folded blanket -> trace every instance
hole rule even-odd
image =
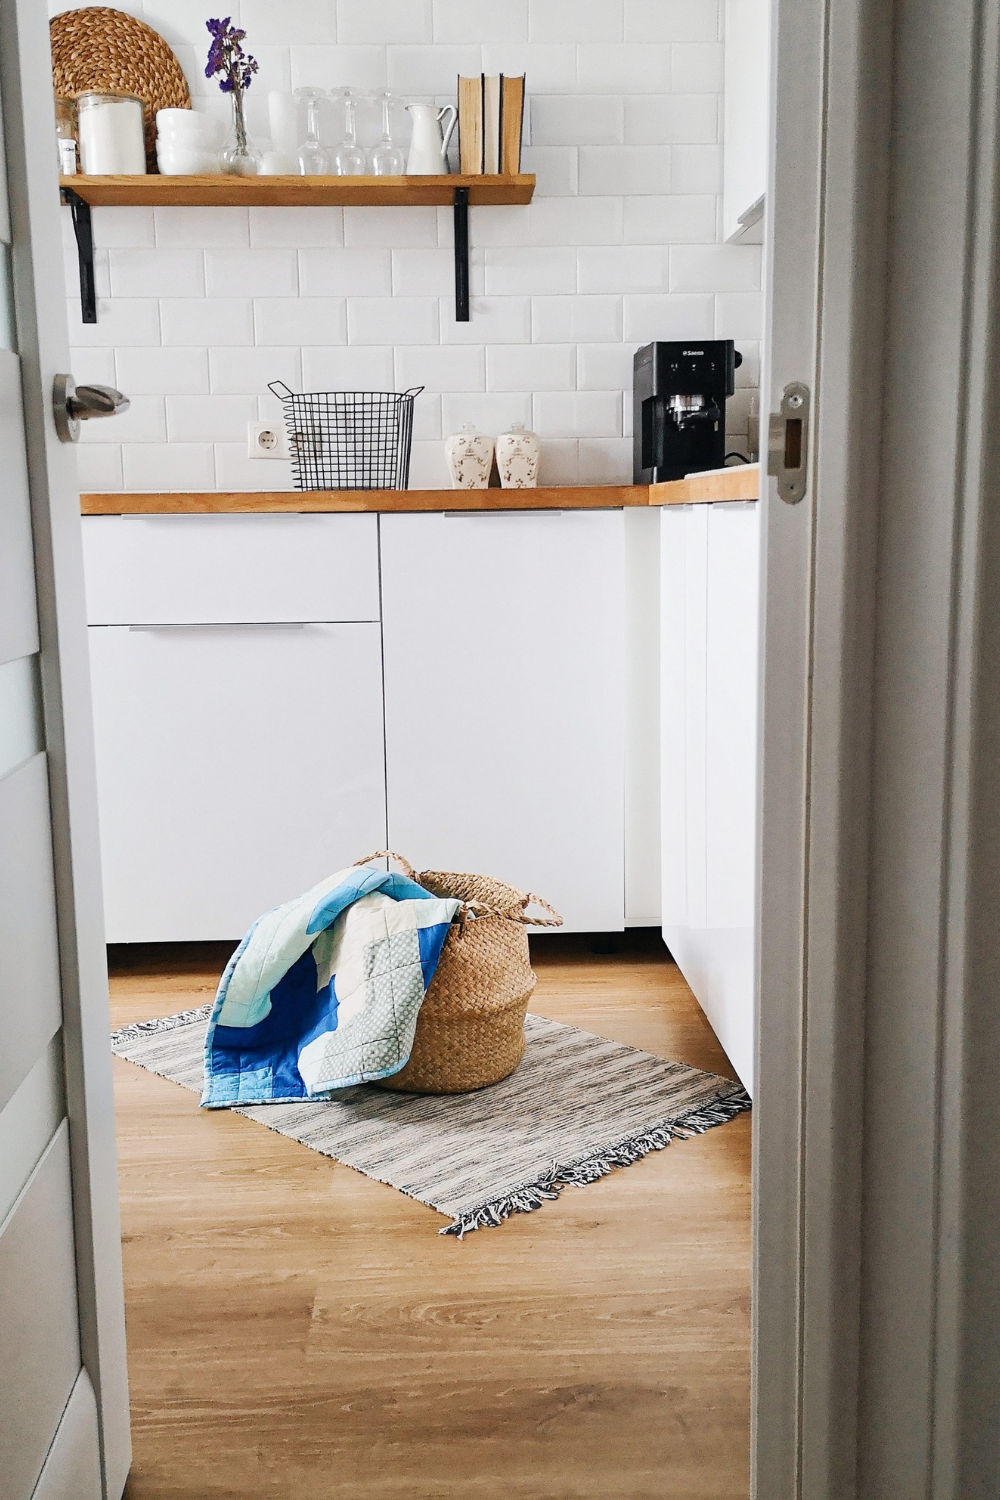
[[[332,1090],[390,1076],[403,1068],[410,1055],[418,1014],[459,901],[434,898],[406,876],[365,867],[342,871],[260,918],[241,941],[220,982],[206,1038],[203,1107],[327,1098]]]

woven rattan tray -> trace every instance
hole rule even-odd
[[[54,91],[57,98],[76,98],[89,91],[127,93],[139,98],[143,104],[147,169],[155,172],[156,111],[163,108],[190,108],[190,94],[180,64],[165,39],[142,21],[115,9],[97,6],[63,12],[50,21]]]

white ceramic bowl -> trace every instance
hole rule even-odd
[[[221,169],[217,153],[195,145],[183,145],[157,139],[157,164],[162,175],[213,175],[219,173]]]
[[[219,135],[219,123],[216,117],[192,110],[166,109],[157,112],[156,118],[158,139],[185,144],[198,143],[206,147],[213,147],[217,144]]]

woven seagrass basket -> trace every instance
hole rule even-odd
[[[546,902],[487,876],[429,871],[415,873],[407,861],[386,850],[357,863],[381,857],[394,858],[408,876],[434,896],[459,898],[463,904],[448,933],[436,971],[419,1012],[413,1047],[407,1064],[400,1072],[379,1082],[379,1087],[400,1091],[434,1094],[466,1092],[497,1083],[515,1070],[525,1051],[524,1019],[537,979],[530,966],[526,925],[561,927],[562,919]],[[528,916],[525,909],[534,903],[552,914],[549,918]]]

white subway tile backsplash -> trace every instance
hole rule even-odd
[[[322,346],[345,343],[347,338],[346,299],[339,296],[294,298],[257,298],[254,303],[255,342],[261,346]]]
[[[763,333],[763,293],[759,291],[721,293],[716,296],[715,337],[723,338],[760,340]]]
[[[204,253],[197,249],[124,249],[110,250],[111,291],[115,297],[140,297],[201,296],[205,290]]]
[[[577,352],[575,344],[528,344],[524,345],[500,345],[486,350],[487,370],[487,386],[490,391],[515,392],[556,391],[572,391],[576,385],[576,360]]]
[[[671,91],[679,93],[696,93],[701,92],[721,94],[723,88],[724,48],[721,42],[679,42],[671,47],[671,60],[670,83]]]
[[[253,249],[210,250],[205,253],[207,291],[209,296],[233,297],[245,296],[254,297],[296,296],[298,289],[296,254],[291,249]]]
[[[305,391],[352,390],[392,390],[396,388],[394,377],[392,348],[345,346],[330,348],[303,348],[301,389]]]
[[[249,226],[247,210],[238,208],[202,207],[159,207],[154,210],[156,245],[160,247],[179,247],[195,249],[249,245]]]
[[[212,394],[199,396],[174,395],[166,398],[167,433],[171,442],[246,442],[248,423],[256,418],[256,400],[250,396]]]
[[[94,324],[83,324],[80,320],[80,303],[78,294],[68,300],[67,310],[70,342],[72,347],[103,347],[156,345],[160,343],[160,305],[154,298],[100,298],[97,305],[98,321]]]
[[[703,245],[714,241],[716,230],[717,197],[712,194],[674,194],[662,196],[635,196],[624,199],[623,240],[628,244],[655,244],[667,246],[676,243],[695,243]]]
[[[521,248],[517,247],[486,248],[486,291],[488,295],[539,295],[575,292],[577,287],[577,257],[575,249],[560,247]]]
[[[741,339],[737,341],[737,349],[743,356],[741,365],[736,370],[735,383],[737,388],[758,388],[760,380],[760,345],[753,340]]]
[[[101,383],[113,385],[116,379],[115,366],[115,351],[111,348],[77,348],[70,351],[70,370],[77,384]],[[82,425],[84,432],[100,424],[87,423]]]
[[[531,207],[508,205],[492,205],[476,206],[469,218],[469,233],[473,256],[488,246],[526,245],[531,243],[532,214],[537,206],[537,200]],[[451,248],[454,242],[453,230],[454,220],[453,209],[443,208],[438,211],[438,245]]]
[[[616,293],[668,291],[669,287],[669,251],[665,246],[615,246],[582,248],[578,251],[579,289],[581,293]]]
[[[301,389],[301,355],[299,348],[255,348],[251,349],[213,349],[209,352],[212,393],[220,394],[265,395],[270,381],[282,380],[294,391]]]
[[[532,299],[532,338],[535,343],[563,343],[589,341],[615,342],[622,338],[622,296],[602,296],[580,295],[570,296],[536,297]]]
[[[605,391],[617,389],[631,394],[633,380],[633,359],[637,344],[583,344],[578,347],[578,389],[583,390]]]
[[[437,210],[431,207],[391,207],[387,208],[348,208],[344,210],[344,241],[347,246],[364,246],[398,248],[434,246],[438,243],[437,222]],[[476,213],[471,216],[474,222]]]
[[[532,43],[566,41],[581,43],[621,42],[623,38],[623,0],[529,0],[529,38]]]
[[[625,40],[632,43],[717,41],[720,36],[720,9],[718,0],[625,0]]]
[[[98,207],[92,211],[92,229],[95,246],[103,248],[140,248],[151,247],[155,244],[154,213],[153,208],[134,206]],[[71,216],[67,208],[63,218],[68,221]]]
[[[584,246],[621,243],[623,227],[622,199],[618,197],[569,199],[539,199],[532,204],[527,217],[531,243],[540,246]]]
[[[440,305],[440,340],[442,344],[476,344],[523,343],[531,339],[531,302],[527,296],[475,297],[471,303],[471,318],[469,322],[460,323],[455,320],[454,303],[449,299],[442,299]]]
[[[487,43],[482,48],[482,67],[484,72],[527,76],[529,93],[528,110],[530,119],[531,99],[536,92],[540,94],[572,92],[576,87],[576,48],[569,45],[531,45],[508,42]]]
[[[624,336],[627,341],[643,344],[655,340],[703,339],[715,337],[715,300],[712,295],[678,294],[657,295],[628,295],[623,300]]]
[[[286,45],[291,42],[314,43],[332,42],[336,35],[335,0],[282,0],[276,5],[273,0],[240,0],[239,12],[240,24],[248,33],[247,47],[252,53],[254,45],[263,42]]]
[[[712,291],[721,292],[756,291],[761,285],[761,247],[752,245],[710,244],[706,245],[676,245],[670,248],[670,290],[680,292]]]
[[[261,207],[249,209],[250,243],[255,247],[294,248],[338,246],[344,244],[344,210],[336,207]]]
[[[439,394],[423,391],[416,398],[414,404],[413,429],[413,438],[416,442],[442,438],[441,398]]]
[[[409,486],[413,489],[451,489],[451,482],[446,460],[443,442],[440,438],[432,441],[414,441],[412,446],[409,479]]]
[[[494,436],[509,429],[515,421],[531,427],[531,395],[526,393],[463,393],[442,396],[442,430],[445,435],[460,431],[463,426],[471,423],[481,432]]]
[[[624,142],[630,145],[661,144],[717,144],[719,125],[718,97],[714,94],[686,94],[638,95],[624,100]]]
[[[437,342],[439,310],[439,300],[429,297],[384,297],[358,297],[348,299],[348,337],[351,344],[428,344]]]
[[[536,175],[536,198],[574,196],[578,190],[578,148],[567,146],[532,146],[524,146],[522,153],[522,171]]]
[[[528,0],[503,0],[502,5],[493,0],[433,0],[433,39],[435,43],[481,43],[487,41],[526,41],[528,36]]]
[[[579,482],[579,445],[576,439],[558,439],[548,438],[542,442],[538,483],[545,486],[554,485],[576,486]]]
[[[579,88],[585,92],[627,94],[641,92],[663,92],[670,86],[671,49],[669,45],[630,43],[614,46],[596,43],[581,45],[578,49],[577,71]]]
[[[242,492],[285,492],[294,490],[291,461],[281,460],[262,461],[249,458],[245,435],[242,442],[214,444],[215,487],[223,491]],[[261,415],[258,420],[270,420]]]
[[[299,252],[299,297],[389,296],[392,292],[391,252],[387,249],[361,248],[329,248],[325,249],[306,249]]]
[[[82,493],[97,493],[121,491],[123,487],[122,466],[122,448],[120,444],[105,443],[98,444],[77,445],[76,451],[78,482]]]
[[[581,148],[579,154],[579,191],[582,195],[635,194],[663,194],[671,191],[671,148],[663,146],[640,146],[608,147],[590,146]]]
[[[587,436],[608,437],[620,436],[622,431],[622,395],[617,391],[598,392],[538,392],[533,397],[533,422],[536,431],[542,436],[583,438]]]
[[[119,443],[127,444],[145,442],[165,442],[168,438],[165,416],[165,398],[159,395],[139,395],[129,391],[130,404],[129,409],[114,418],[114,434]],[[107,443],[107,432],[98,420],[81,424],[81,443],[89,445],[93,443]],[[185,399],[206,400],[205,396]],[[114,384],[114,374],[106,383]]]
[[[127,395],[140,394],[164,395],[168,393],[205,392],[209,391],[209,361],[207,348],[118,348],[115,357],[117,384]]]
[[[391,293],[402,296],[446,296],[454,294],[455,278],[453,251],[446,247],[413,249],[396,249],[392,253]],[[474,250],[470,257],[470,285],[474,295],[483,292],[483,252]]]
[[[342,44],[431,43],[433,39],[431,0],[379,0],[379,4],[372,4],[370,0],[337,0],[337,39]]]
[[[199,491],[215,489],[216,485],[214,454],[211,444],[165,443],[139,443],[123,447],[124,488],[129,491]]]
[[[388,85],[386,47],[379,46],[293,45],[290,50],[292,88],[316,86],[328,89],[349,86],[360,90],[383,89]]]
[[[457,76],[474,76],[482,71],[482,54],[480,45],[455,46],[443,45],[391,45],[386,48],[389,88],[414,96],[435,95],[455,96]]]
[[[584,484],[601,484],[628,485],[632,483],[632,437],[580,439],[579,447],[579,483]]]
[[[483,392],[486,388],[485,349],[474,345],[398,348],[395,353],[395,388],[403,390],[422,385],[431,392]]]
[[[680,194],[701,194],[722,191],[722,146],[681,144],[671,147],[671,191]]]
[[[550,96],[531,93],[531,137],[533,145],[556,145],[621,144],[624,140],[624,100],[619,96],[592,96],[580,95]]]
[[[250,299],[241,298],[165,298],[158,303],[162,343],[167,346],[186,345],[226,346],[231,345],[251,345],[254,341],[253,308]]]

